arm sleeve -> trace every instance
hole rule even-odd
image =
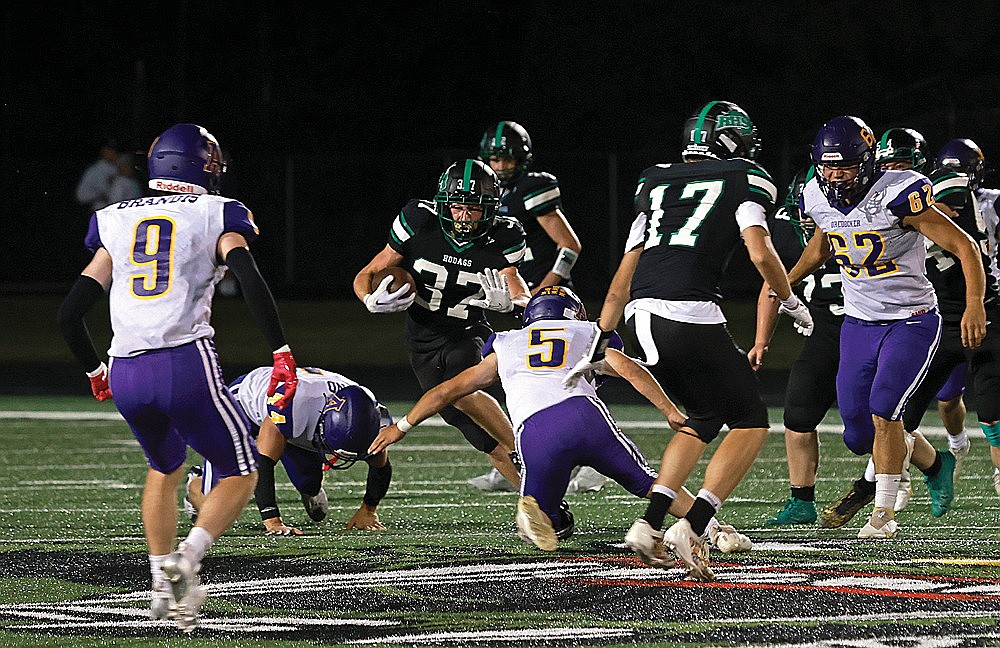
[[[258,479],[255,489],[254,497],[262,520],[266,520],[280,517],[280,512],[276,500],[274,473],[276,462],[262,453],[258,459]]]
[[[270,346],[271,350],[278,349],[286,344],[285,338],[275,302],[267,284],[261,275],[249,250],[244,247],[236,247],[229,252],[225,261],[239,281],[247,305],[256,323]]]
[[[104,294],[104,288],[94,279],[85,275],[80,275],[59,307],[57,318],[60,330],[71,351],[86,372],[90,372],[100,366],[101,362],[94,348],[84,317],[89,310]]]
[[[386,464],[379,468],[368,464],[368,473],[365,493],[363,499],[364,504],[373,507],[377,506],[387,493],[391,482],[392,470],[392,465],[387,459]]]

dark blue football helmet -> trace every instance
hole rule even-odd
[[[817,169],[817,180],[822,191],[832,205],[846,206],[867,192],[876,175],[875,150],[876,139],[871,129],[859,118],[847,115],[835,117],[828,121],[816,135],[811,148],[811,158]],[[827,181],[822,172],[824,166],[837,167],[858,167],[857,174],[849,180],[837,181]]]
[[[346,469],[358,461],[368,457],[368,449],[380,430],[383,412],[368,390],[356,385],[351,385],[342,388],[330,396],[322,409],[313,443],[317,450],[330,457],[326,459],[326,465],[332,469]]]
[[[973,190],[977,189],[986,171],[985,158],[981,150],[971,139],[960,138],[948,141],[940,150],[935,161],[935,168],[945,168],[953,171],[968,174],[970,182],[969,187]]]
[[[196,124],[182,123],[170,127],[154,140],[147,154],[149,187],[155,190],[174,193],[218,194],[226,167],[220,146],[216,138],[204,128]]]
[[[505,157],[512,158],[516,163],[515,168],[502,174],[498,172],[501,181],[507,183],[518,178],[526,171],[532,160],[532,145],[530,137],[526,130],[516,122],[510,121],[501,121],[484,132],[479,145],[479,159],[488,164],[490,158]]]
[[[561,286],[556,285],[544,287],[530,299],[524,310],[523,319],[523,324],[527,325],[539,320],[548,320],[571,319],[586,321],[587,315],[584,305],[571,289]]]

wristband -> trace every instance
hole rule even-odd
[[[94,370],[90,372],[85,372],[88,378],[94,378],[106,373],[108,369],[105,363],[101,362],[99,366]]]
[[[288,344],[286,344],[272,352],[273,354],[284,353],[290,353],[290,348]]]
[[[406,434],[413,426],[407,419],[405,415],[396,422],[396,426],[402,433]]]
[[[578,258],[579,254],[569,248],[561,247],[557,250],[556,259],[552,268],[550,271],[564,279],[570,278],[570,273]]]
[[[798,297],[792,292],[787,300],[780,300],[780,305],[790,310],[797,308],[800,304]]]

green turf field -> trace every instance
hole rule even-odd
[[[720,514],[751,537],[756,547],[747,555],[712,554],[718,582],[703,585],[683,580],[681,571],[646,568],[620,545],[624,532],[645,506],[614,483],[599,493],[567,496],[577,520],[576,534],[551,555],[518,541],[513,525],[514,495],[473,491],[464,481],[485,471],[487,462],[448,427],[420,426],[389,451],[395,468],[393,485],[379,512],[388,532],[341,532],[341,527],[359,504],[366,474],[363,466],[327,475],[331,514],[322,524],[309,522],[279,467],[279,499],[285,518],[308,533],[298,538],[264,537],[252,504],[231,532],[217,542],[202,570],[210,591],[202,626],[189,638],[165,622],[148,622],[148,569],[138,509],[145,469],[143,455],[111,405],[84,398],[0,398],[6,451],[0,457],[0,646],[259,646],[354,645],[915,646],[1000,645],[1000,501],[992,487],[986,443],[976,431],[952,512],[940,519],[931,518],[925,485],[916,479],[911,507],[899,515],[901,536],[889,541],[862,541],[854,538],[864,514],[843,529],[769,528],[763,524],[787,496],[782,438],[773,434],[756,464]],[[822,504],[836,498],[863,467],[840,442],[834,417],[824,429],[818,498]],[[649,457],[657,460],[669,434],[650,407],[613,406],[623,427]],[[393,412],[403,413],[406,404],[394,403]]]

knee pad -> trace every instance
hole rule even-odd
[[[1000,422],[989,424],[980,422],[980,426],[984,433],[991,447],[1000,447]]]

